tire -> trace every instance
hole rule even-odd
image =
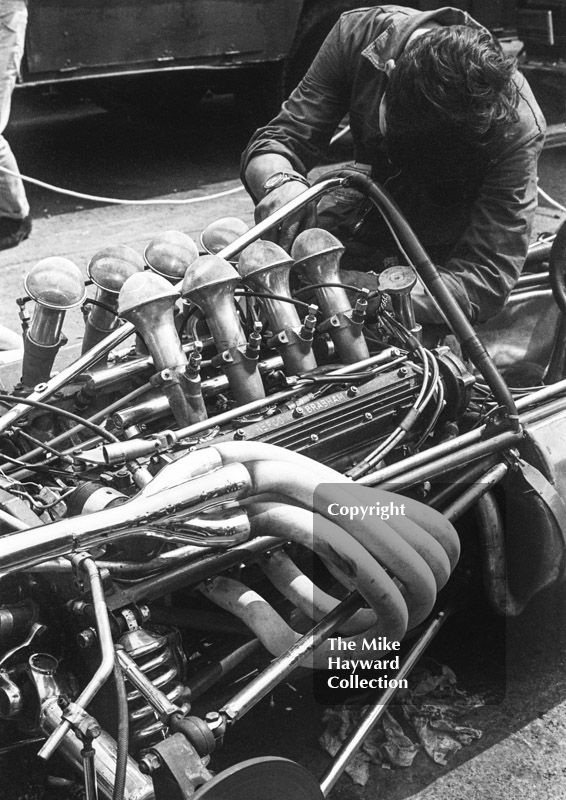
[[[306,4],[299,20],[296,36],[286,62],[283,79],[285,97],[289,95],[298,84],[307,71],[324,40],[342,13],[365,5],[358,0],[318,0],[318,2],[311,2]]]

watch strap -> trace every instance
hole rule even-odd
[[[272,191],[290,181],[297,181],[310,188],[310,184],[304,176],[297,172],[282,172],[273,173],[265,182],[263,186],[263,198]]]

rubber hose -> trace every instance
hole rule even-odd
[[[566,316],[566,219],[560,227],[552,244],[549,259],[549,280],[552,290],[554,298],[562,314]]]
[[[129,717],[127,697],[123,673],[117,658],[116,659],[114,669],[114,675],[116,691],[118,716],[117,743],[116,769],[112,800],[124,800],[127,767],[128,761],[129,733]]]
[[[520,431],[519,417],[513,396],[485,347],[461,308],[399,208],[388,192],[366,175],[349,169],[347,185],[357,189],[367,196],[380,212],[389,220],[419,275],[437,302],[462,346],[491,389],[498,403],[507,409],[510,429]]]

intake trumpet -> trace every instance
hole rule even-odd
[[[131,276],[124,284],[119,295],[119,315],[135,325],[147,346],[157,372],[152,381],[161,388],[179,425],[184,426],[207,418],[200,385],[199,356],[197,352],[189,364],[175,328],[174,317],[174,305],[179,296],[177,292],[165,278],[151,272],[141,272]]]
[[[223,217],[212,222],[201,232],[200,241],[202,247],[208,254],[217,255],[227,246],[244,234],[249,230],[248,226],[240,219],[236,217]],[[234,260],[230,259],[230,263],[237,265],[238,259],[236,256]]]
[[[193,263],[198,256],[198,249],[193,239],[187,234],[174,230],[169,230],[160,234],[149,242],[144,251],[144,260],[148,267],[154,272],[173,283],[177,283],[183,279],[189,266]]]
[[[269,329],[273,336],[272,342],[282,357],[287,374],[292,375],[304,373],[315,369],[317,365],[312,349],[313,329],[309,324],[301,325],[297,311],[291,296],[289,277],[293,262],[287,253],[277,244],[267,241],[256,241],[245,249],[240,255],[238,269],[245,283],[253,290],[263,294],[260,302],[267,318]]]
[[[295,261],[295,268],[308,283],[316,286],[315,293],[320,307],[325,317],[325,322],[318,328],[321,332],[326,329],[335,346],[337,354],[343,363],[354,363],[368,357],[369,353],[362,330],[365,316],[365,308],[359,303],[352,309],[346,290],[336,285],[342,283],[339,266],[341,257],[345,248],[334,235],[323,229],[312,228],[301,233],[294,242],[291,253],[292,257]]]
[[[219,354],[218,358],[220,366],[227,376],[231,389],[238,404],[247,403],[265,396],[263,385],[258,369],[258,350],[257,341],[246,342],[246,337],[239,320],[234,300],[234,292],[241,280],[235,269],[224,259],[210,254],[198,258],[185,275],[182,288],[183,298],[190,301],[200,309],[204,315]]]
[[[131,248],[125,245],[110,245],[99,250],[91,259],[87,267],[88,277],[97,288],[94,300],[102,305],[92,305],[86,321],[85,333],[82,346],[82,353],[86,352],[103,339],[119,324],[118,315],[118,296],[121,288],[127,279],[132,275],[143,270],[144,264],[143,260],[139,254]],[[97,362],[99,367],[105,365],[107,356]]]
[[[24,353],[21,383],[27,387],[32,387],[49,379],[52,367],[58,351],[64,341],[62,334],[62,326],[66,311],[81,304],[87,295],[80,269],[71,261],[62,257],[48,257],[38,262],[30,271],[24,281],[25,291],[36,304],[30,327],[24,334]]]

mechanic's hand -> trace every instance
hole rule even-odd
[[[275,242],[288,252],[295,238],[302,230],[316,226],[316,209],[314,203],[310,203],[292,215],[286,218],[282,224],[268,231],[262,238]],[[307,190],[306,186],[299,181],[292,180],[285,183],[268,193],[258,204],[255,209],[255,219],[256,223],[260,222],[284,205]]]

